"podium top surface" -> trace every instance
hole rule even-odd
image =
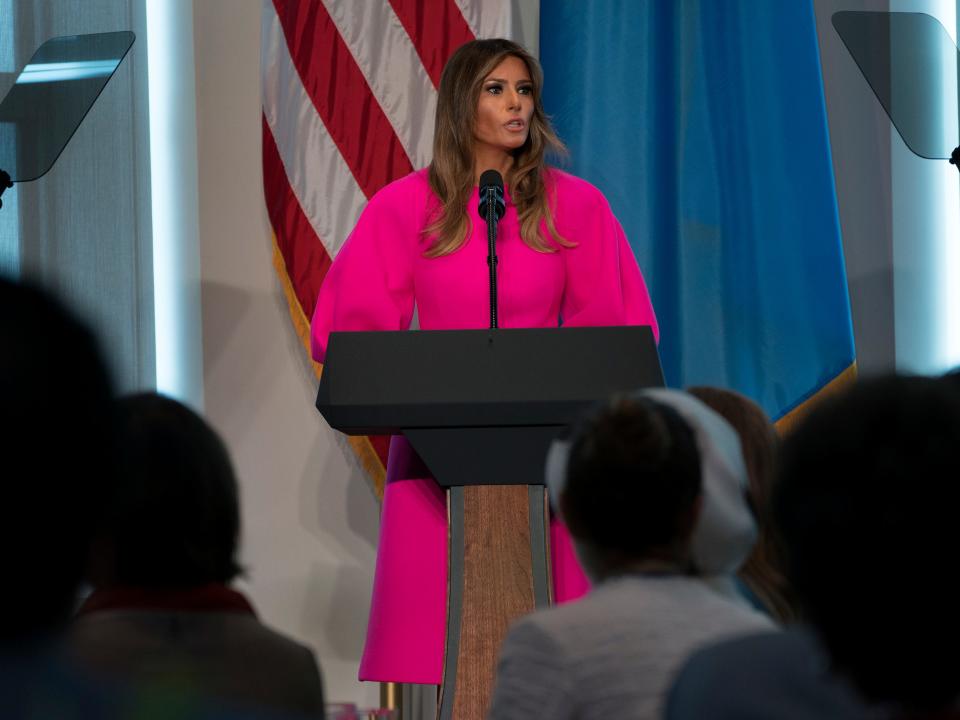
[[[398,434],[405,429],[430,428],[567,425],[588,406],[612,394],[649,386],[663,386],[663,377],[652,332],[648,326],[615,327],[332,333],[316,405],[331,426],[348,434]]]

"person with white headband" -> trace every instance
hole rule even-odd
[[[756,530],[745,496],[746,474],[737,435],[727,422],[692,396],[678,391],[653,389],[613,399],[582,422],[569,441],[557,441],[549,453],[546,472],[551,498],[569,527],[579,559],[594,585],[590,594],[579,602],[553,608],[522,618],[511,630],[502,647],[490,717],[494,720],[531,717],[570,718],[659,718],[674,672],[695,649],[720,638],[773,627],[771,621],[737,598],[731,577],[751,549]]]

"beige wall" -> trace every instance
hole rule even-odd
[[[315,381],[291,322],[271,261],[271,233],[263,202],[260,156],[260,89],[259,84],[260,0],[200,0],[194,4],[199,169],[204,398],[205,413],[230,447],[241,480],[244,523],[243,561],[250,571],[246,588],[264,621],[314,647],[322,664],[329,699],[377,705],[379,686],[355,681],[366,624],[378,528],[378,505],[351,454],[314,410]]]

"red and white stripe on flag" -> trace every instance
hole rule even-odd
[[[263,0],[261,53],[263,178],[266,204],[274,238],[274,264],[285,290],[295,328],[309,354],[309,322],[320,287],[336,253],[346,239],[366,201],[384,185],[430,163],[434,116],[440,72],[455,48],[476,37],[511,37],[514,23],[511,0]],[[380,495],[384,482],[388,437],[349,438]]]

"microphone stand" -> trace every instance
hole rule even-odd
[[[4,170],[0,169],[0,196],[1,198],[5,190],[13,187],[13,183],[11,178],[9,174]],[[0,209],[3,206],[2,199],[0,199]]]
[[[496,203],[496,188],[489,187],[486,191],[486,217],[488,244],[488,256],[487,261],[489,269],[490,303],[490,328],[495,330],[498,326],[497,309],[497,270],[498,259],[496,253],[496,238],[498,221]]]

